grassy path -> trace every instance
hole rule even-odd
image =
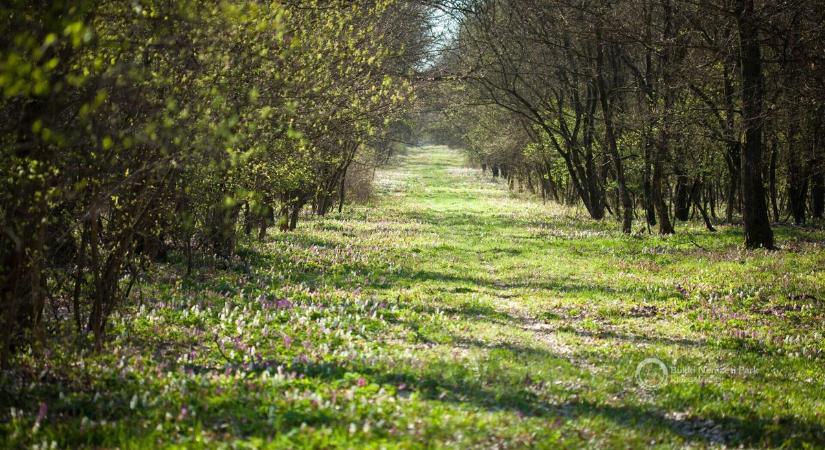
[[[822,233],[778,229],[782,252],[743,252],[738,230],[724,228],[716,235],[688,227],[672,238],[622,236],[613,222],[593,223],[570,210],[512,196],[503,185],[464,167],[460,153],[441,147],[415,149],[379,174],[376,203],[320,219],[311,219],[292,234],[273,233],[265,244],[248,243],[242,259],[225,271],[203,269],[194,277],[183,277],[174,263],[158,272],[140,294],[144,302],[115,321],[107,355],[67,355],[45,370],[40,382],[2,390],[19,397],[20,412],[3,427],[5,444],[17,445],[56,441],[59,446],[187,447],[232,445],[258,447],[434,447],[477,448],[801,446],[825,445],[825,343],[822,325],[825,314],[825,237]],[[49,419],[36,423],[37,405],[48,404]],[[44,369],[31,360],[32,373]]]
[[[822,235],[803,235],[780,229],[787,252],[741,252],[739,231],[729,228],[714,236],[699,229],[682,230],[691,236],[631,238],[618,234],[614,223],[596,224],[570,211],[512,197],[506,189],[475,171],[463,169],[461,155],[441,148],[414,151],[387,179],[405,185],[388,184],[389,198],[382,203],[383,214],[420,227],[417,233],[406,234],[400,257],[417,255],[405,264],[410,273],[391,284],[431,308],[445,312],[447,319],[443,326],[430,328],[421,340],[434,343],[432,361],[447,353],[478,372],[451,383],[449,377],[434,383],[459,405],[508,423],[497,411],[518,415],[526,426],[487,431],[490,435],[519,436],[532,444],[559,440],[571,445],[636,446],[798,445],[824,443],[825,383],[822,328],[825,270]],[[656,358],[660,362],[639,365],[648,358]]]

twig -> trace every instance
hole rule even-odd
[[[694,241],[691,234],[687,233],[685,233],[685,235],[690,243],[699,248],[706,251],[709,251],[709,249],[701,245]]]
[[[219,353],[225,360],[229,365],[233,365],[233,363],[230,358],[226,356],[221,347],[221,345],[218,339],[218,335],[216,333],[214,336],[213,334],[213,339],[216,345],[216,347]]]

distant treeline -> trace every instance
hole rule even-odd
[[[771,223],[791,220],[796,224],[823,217],[825,203],[825,10],[821,1],[704,0],[696,1],[670,0],[445,0],[458,25],[452,50],[433,71],[442,78],[455,80],[433,98],[449,112],[439,131],[444,138],[467,148],[473,160],[500,176],[557,201],[583,204],[592,218],[601,219],[608,213],[622,219],[622,230],[631,232],[634,219],[665,234],[674,233],[674,222],[702,216],[709,229],[717,222],[743,221],[747,247],[774,247]]]

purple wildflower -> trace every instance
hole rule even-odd
[[[286,299],[282,299],[277,301],[276,306],[279,309],[289,309],[293,306],[292,302]]]

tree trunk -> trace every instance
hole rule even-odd
[[[676,171],[676,183],[674,197],[674,218],[683,221],[689,221],[691,199],[690,196],[689,179],[682,168],[678,168]]]
[[[341,177],[338,195],[338,213],[340,214],[342,213],[345,200],[346,188],[346,177],[347,171],[345,170]]]
[[[274,218],[274,210],[271,206],[267,206],[263,208],[262,214],[260,218],[259,225],[258,239],[263,240],[266,236],[267,229],[269,225]]]
[[[663,183],[664,173],[664,160],[669,150],[671,115],[674,101],[672,89],[670,85],[671,79],[669,66],[671,62],[670,54],[673,49],[667,48],[661,58],[662,78],[662,87],[664,107],[662,114],[662,122],[653,163],[652,192],[659,225],[659,233],[663,235],[673,234],[675,231],[670,220],[669,211],[664,195]],[[672,20],[672,13],[670,0],[665,0],[663,3],[665,16],[664,39],[673,39]]]
[[[825,174],[820,166],[819,173],[812,175],[811,200],[811,209],[812,217],[816,219],[822,219],[825,212]]]
[[[716,209],[716,190],[714,184],[710,183],[707,188],[708,190],[707,194],[708,204],[711,216],[713,219],[718,220]]]
[[[737,23],[739,29],[743,104],[742,113],[745,130],[745,141],[741,153],[741,180],[742,210],[746,248],[774,248],[773,234],[768,217],[765,192],[762,178],[763,78],[760,47],[753,0],[737,0]]]
[[[778,155],[778,146],[776,140],[774,140],[771,147],[771,154],[769,172],[769,192],[773,216],[775,222],[779,222],[780,218],[780,212],[777,199],[777,181],[776,174]]]
[[[668,136],[664,126],[660,134],[660,140],[657,146],[656,153],[654,160],[653,170],[652,189],[653,201],[657,215],[657,219],[659,226],[659,233],[663,235],[673,234],[675,231],[669,217],[669,211],[663,195],[663,185],[662,181],[663,175],[663,156],[667,151]]]
[[[632,229],[633,211],[633,205],[628,191],[626,186],[625,175],[621,157],[618,150],[616,137],[613,123],[611,102],[606,82],[603,74],[604,66],[604,44],[601,38],[601,26],[597,25],[597,66],[597,74],[596,78],[602,110],[605,130],[605,135],[606,145],[613,161],[615,171],[618,190],[618,195],[621,202],[622,210],[622,231],[625,233],[631,233]]]
[[[648,226],[656,226],[656,215],[652,193],[651,172],[651,156],[654,151],[652,143],[648,137],[645,142],[643,151],[644,155],[643,183],[644,203],[646,219]]]
[[[298,217],[299,219],[299,214],[302,208],[302,205],[296,205],[291,208],[289,215],[289,220],[288,229],[293,232],[297,227]]]
[[[816,118],[812,123],[813,127],[811,131],[812,137],[809,173],[811,178],[811,216],[815,219],[822,219],[825,212],[825,135],[821,132],[821,127],[825,118],[825,107],[820,107],[816,114]]]
[[[804,172],[804,167],[800,159],[800,148],[798,147],[797,118],[791,118],[787,138],[788,142],[787,155],[788,198],[789,206],[795,225],[803,225],[805,222],[805,218],[807,194],[807,178]]]
[[[700,197],[700,193],[702,188],[702,183],[698,177],[694,182],[691,191],[690,196],[695,206],[699,211],[705,224],[708,231],[714,232],[716,231],[713,226],[707,211],[701,201]]]
[[[725,103],[725,121],[727,137],[725,160],[728,171],[729,179],[725,219],[727,223],[733,223],[733,213],[738,209],[738,204],[737,193],[740,185],[741,157],[741,143],[735,131],[735,116],[736,112],[735,99],[735,92],[731,73],[735,67],[735,63],[732,56],[724,59],[723,70],[723,87]]]
[[[740,185],[740,178],[741,166],[740,162],[741,154],[741,145],[738,143],[728,143],[727,150],[728,154],[726,159],[732,159],[727,164],[729,177],[729,181],[728,185],[725,215],[725,219],[727,223],[732,223],[734,212],[738,210],[737,206],[739,202],[737,196]]]

